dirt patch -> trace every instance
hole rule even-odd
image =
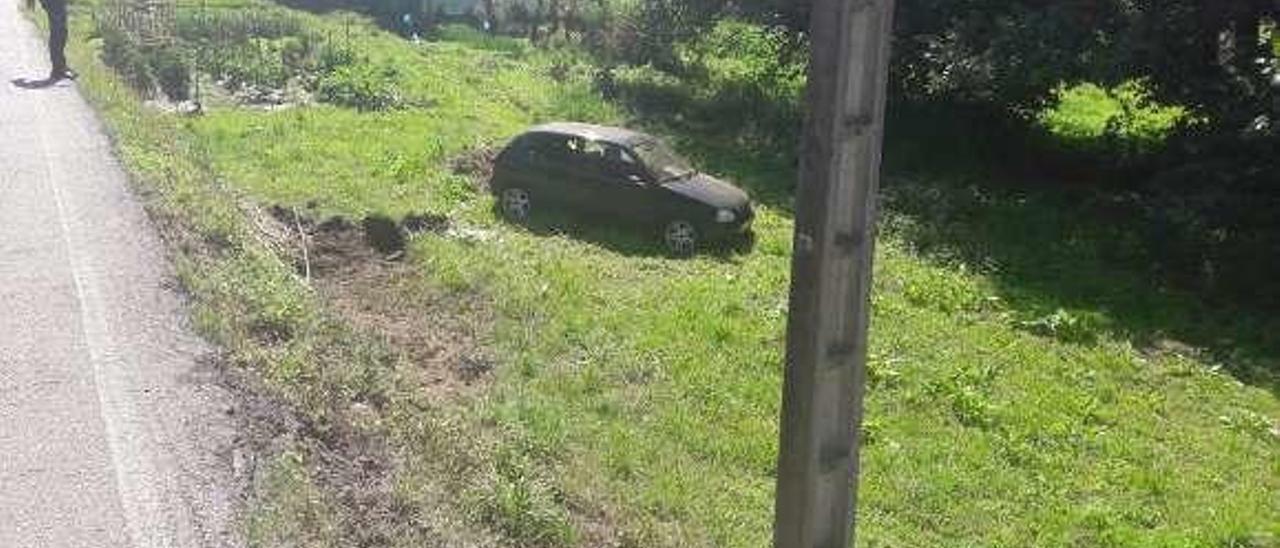
[[[500,151],[494,147],[482,146],[467,151],[449,160],[449,166],[452,173],[469,178],[477,189],[486,190],[493,173],[494,163]]]
[[[339,216],[318,221],[298,209],[275,206],[252,215],[264,240],[320,295],[320,299],[342,326],[319,338],[326,342],[315,361],[335,367],[367,367],[367,374],[381,378],[348,399],[339,395],[346,384],[311,392],[292,409],[314,410],[303,414],[271,406],[245,412],[263,416],[250,422],[270,425],[256,443],[280,437],[307,455],[309,476],[326,494],[327,504],[334,508],[339,546],[408,546],[497,545],[487,541],[461,542],[456,539],[488,534],[461,524],[447,510],[439,515],[417,499],[431,494],[402,492],[406,464],[387,434],[391,387],[416,389],[412,398],[430,405],[465,397],[486,383],[493,363],[480,344],[488,320],[482,307],[463,298],[439,295],[428,290],[407,257],[407,244],[419,234],[447,232],[452,226],[447,218],[431,215],[411,215],[397,222],[381,216],[353,221]],[[371,351],[366,342],[378,342]]]
[[[401,221],[402,228],[411,235],[416,235],[426,232],[443,233],[449,230],[452,224],[448,218],[440,215],[428,214],[410,214]]]
[[[354,220],[337,217],[319,221],[293,208],[275,207],[260,213],[258,220],[273,248],[305,279],[344,326],[341,334],[320,337],[330,341],[316,361],[338,367],[371,363],[350,353],[359,341],[377,341],[376,365],[366,365],[375,377],[390,376],[372,384],[381,387],[348,399],[331,396],[342,389],[327,389],[311,392],[323,402],[302,404],[301,409],[325,408],[323,417],[298,415],[284,428],[309,457],[308,470],[325,493],[332,494],[342,545],[353,546],[499,546],[502,534],[461,518],[452,507],[458,494],[492,479],[485,472],[492,449],[484,432],[453,431],[449,419],[437,424],[433,409],[475,396],[490,380],[496,363],[483,344],[494,320],[491,306],[479,297],[439,291],[426,282],[412,255],[412,239],[424,234],[448,238],[464,237],[468,229],[438,215],[411,215],[399,221],[376,217]],[[614,514],[590,501],[569,505],[581,545],[607,547],[627,545],[613,525]],[[408,411],[423,414],[397,426],[396,416]],[[431,425],[397,429],[421,420]],[[479,487],[479,492],[502,487]]]
[[[271,111],[275,111],[310,105],[316,101],[300,82],[290,82],[281,88],[267,87],[261,87],[250,85],[235,87],[226,81],[217,81],[202,90],[209,95],[212,102],[232,104],[244,108]]]
[[[1186,343],[1175,339],[1161,337],[1154,340],[1142,349],[1143,353],[1149,358],[1164,357],[1198,358],[1204,354],[1201,350]]]
[[[475,299],[430,290],[412,264],[405,262],[408,241],[423,233],[447,234],[453,227],[447,218],[428,214],[409,215],[398,222],[383,216],[370,216],[357,223],[337,216],[318,223],[295,210],[276,206],[270,209],[271,216],[287,237],[292,232],[293,245],[281,245],[299,273],[323,296],[326,304],[358,330],[372,335],[400,360],[410,365],[422,388],[437,396],[448,397],[459,396],[486,379],[493,368],[493,358],[482,348],[481,339],[491,321],[485,307]]]
[[[206,365],[216,371],[221,385],[236,396],[234,403],[223,411],[237,422],[238,432],[232,457],[234,474],[247,508],[255,501],[274,499],[268,479],[273,462],[284,454],[301,453],[307,461],[307,481],[322,488],[323,498],[314,502],[334,510],[332,530],[316,531],[317,538],[340,542],[342,546],[445,545],[416,508],[406,504],[396,492],[397,474],[394,453],[378,430],[360,426],[373,411],[368,403],[328,406],[306,412],[274,393],[249,369],[232,366],[224,355],[209,358]]]

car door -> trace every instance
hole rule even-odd
[[[652,209],[655,192],[651,179],[633,153],[624,147],[614,143],[599,143],[599,150],[594,173],[594,191],[601,210],[622,220],[635,221],[647,221],[652,219]]]
[[[576,189],[580,184],[580,171],[577,167],[579,160],[577,156],[578,138],[562,135],[547,134],[541,135],[530,144],[529,161],[530,170],[527,178],[529,189],[538,201],[573,208],[582,205]]]
[[[596,142],[583,137],[571,136],[566,139],[564,160],[560,178],[566,203],[571,204],[576,211],[591,213],[602,211],[598,172],[599,166],[599,148]]]
[[[570,148],[574,153],[574,168],[576,172],[576,180],[573,191],[583,212],[602,214],[612,214],[614,210],[613,202],[615,198],[612,187],[612,183],[606,175],[604,161],[604,144],[596,140],[582,139],[570,144]]]

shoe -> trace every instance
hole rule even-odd
[[[48,82],[55,82],[63,80],[75,80],[79,75],[70,69],[62,69],[60,70],[52,70],[48,78]]]

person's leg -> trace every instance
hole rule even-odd
[[[51,78],[59,78],[69,75],[65,54],[65,49],[68,38],[68,20],[66,0],[41,0],[48,15],[50,28],[49,48],[51,65]]]

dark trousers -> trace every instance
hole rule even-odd
[[[68,23],[67,0],[41,0],[41,3],[48,15],[50,28],[49,50],[52,72],[57,73],[64,72],[68,69],[65,54],[65,49],[68,38]]]

